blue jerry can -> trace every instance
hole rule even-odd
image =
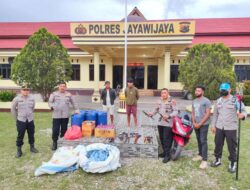
[[[97,114],[97,125],[107,125],[107,112],[102,111],[98,111]]]
[[[80,114],[73,114],[71,117],[71,126],[74,125],[76,125],[80,127],[82,126],[82,122],[84,121],[84,115]]]

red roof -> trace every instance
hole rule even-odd
[[[202,43],[208,44],[217,43],[223,43],[227,46],[233,49],[238,49],[242,48],[242,49],[246,48],[250,48],[250,36],[195,36],[192,42],[192,45],[194,45]]]
[[[219,35],[217,34],[219,33],[224,34],[229,33],[233,33],[237,34],[241,33],[250,34],[250,18],[213,18],[209,19],[194,19],[196,24],[196,31],[195,29],[196,35],[200,35],[211,34],[211,33]]]
[[[0,39],[0,49],[19,49],[23,48],[26,44],[27,43],[27,39]],[[71,39],[69,38],[67,39],[61,39],[61,42],[65,48],[70,49],[80,49],[77,46],[73,45],[73,43]]]
[[[196,23],[196,30],[195,35],[193,40],[193,44],[204,43],[217,43],[221,42],[231,48],[250,48],[250,18],[212,18],[210,19],[180,19],[172,20],[170,21],[185,20],[194,20]],[[38,30],[39,28],[44,27],[50,32],[60,37],[64,46],[69,49],[79,49],[78,47],[74,46],[70,36],[70,22],[20,22],[18,23],[0,23],[0,49],[18,49],[22,48],[26,44],[28,37]]]
[[[43,27],[47,29],[50,32],[59,36],[69,36],[70,34],[70,22],[12,22],[10,23],[0,23],[0,38],[4,37],[17,36],[29,36]]]

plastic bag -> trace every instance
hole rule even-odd
[[[85,150],[85,147],[82,145],[78,145],[77,147],[73,149],[73,147],[62,147],[57,149],[57,150],[53,155],[51,159],[47,162],[43,162],[41,166],[35,170],[35,176],[39,176],[45,174],[55,174],[61,172],[66,172],[73,171],[77,169],[78,169],[79,152],[82,150]]]
[[[92,173],[102,173],[116,170],[117,168],[121,166],[119,162],[120,156],[120,152],[118,148],[114,146],[106,144],[100,143],[96,143],[87,146],[79,145],[75,148],[71,147],[62,147],[58,148],[56,152],[53,155],[51,159],[47,162],[43,162],[41,166],[35,170],[35,176],[39,176],[45,174],[55,174],[61,172],[66,172],[73,171],[77,170],[80,166],[84,171]]]
[[[79,126],[74,125],[69,128],[67,130],[64,136],[65,139],[68,140],[73,140],[77,139],[82,138],[82,134],[81,129]]]
[[[94,173],[102,173],[116,170],[119,167],[121,167],[120,162],[120,152],[118,148],[114,146],[107,144],[100,143],[97,143],[86,146],[86,148],[81,150],[79,154],[79,164],[82,169],[87,172]]]

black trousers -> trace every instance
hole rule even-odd
[[[224,144],[225,137],[226,139],[227,145],[229,153],[229,155],[228,159],[233,162],[237,161],[236,155],[237,139],[237,130],[223,130],[216,128],[215,141],[215,147],[214,154],[216,158],[220,158],[222,157],[222,153]]]
[[[55,142],[57,142],[59,135],[60,132],[60,137],[64,137],[65,132],[67,131],[67,127],[69,119],[70,118],[53,118],[52,136],[52,140]]]
[[[199,155],[202,157],[203,161],[207,161],[208,149],[208,147],[207,138],[209,125],[204,125],[199,128],[200,129],[195,129],[196,136],[198,144],[198,147]]]
[[[173,140],[173,136],[172,129],[171,127],[162,126],[158,125],[158,129],[160,141],[165,155],[165,157],[170,157],[170,153],[172,145]]]
[[[16,142],[16,146],[20,147],[21,146],[23,145],[23,141],[25,134],[25,132],[27,129],[28,137],[29,144],[34,144],[35,140],[34,139],[35,128],[34,123],[33,121],[28,122],[28,120],[25,122],[24,122],[17,120],[16,123],[17,131],[18,133]]]

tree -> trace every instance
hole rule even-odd
[[[47,101],[50,94],[54,89],[57,84],[61,81],[67,81],[71,79],[72,72],[72,68],[67,51],[60,42],[60,38],[48,32],[45,28],[41,28],[41,29],[33,34],[28,40],[26,45],[17,56],[14,60],[13,64],[11,68],[11,77],[14,82],[19,85],[26,83],[35,91],[41,94],[44,100]]]
[[[187,89],[191,92],[194,92],[195,88],[198,84],[203,84],[206,88],[205,94],[209,99],[214,99],[218,98],[219,94],[219,85],[223,82],[227,82],[231,83],[232,89],[234,89],[236,85],[236,78],[235,74],[233,70],[234,59],[230,53],[230,49],[223,44],[199,44],[189,49],[188,54],[184,60],[184,61],[180,63],[179,70],[180,74],[179,76],[179,80],[184,86]]]

